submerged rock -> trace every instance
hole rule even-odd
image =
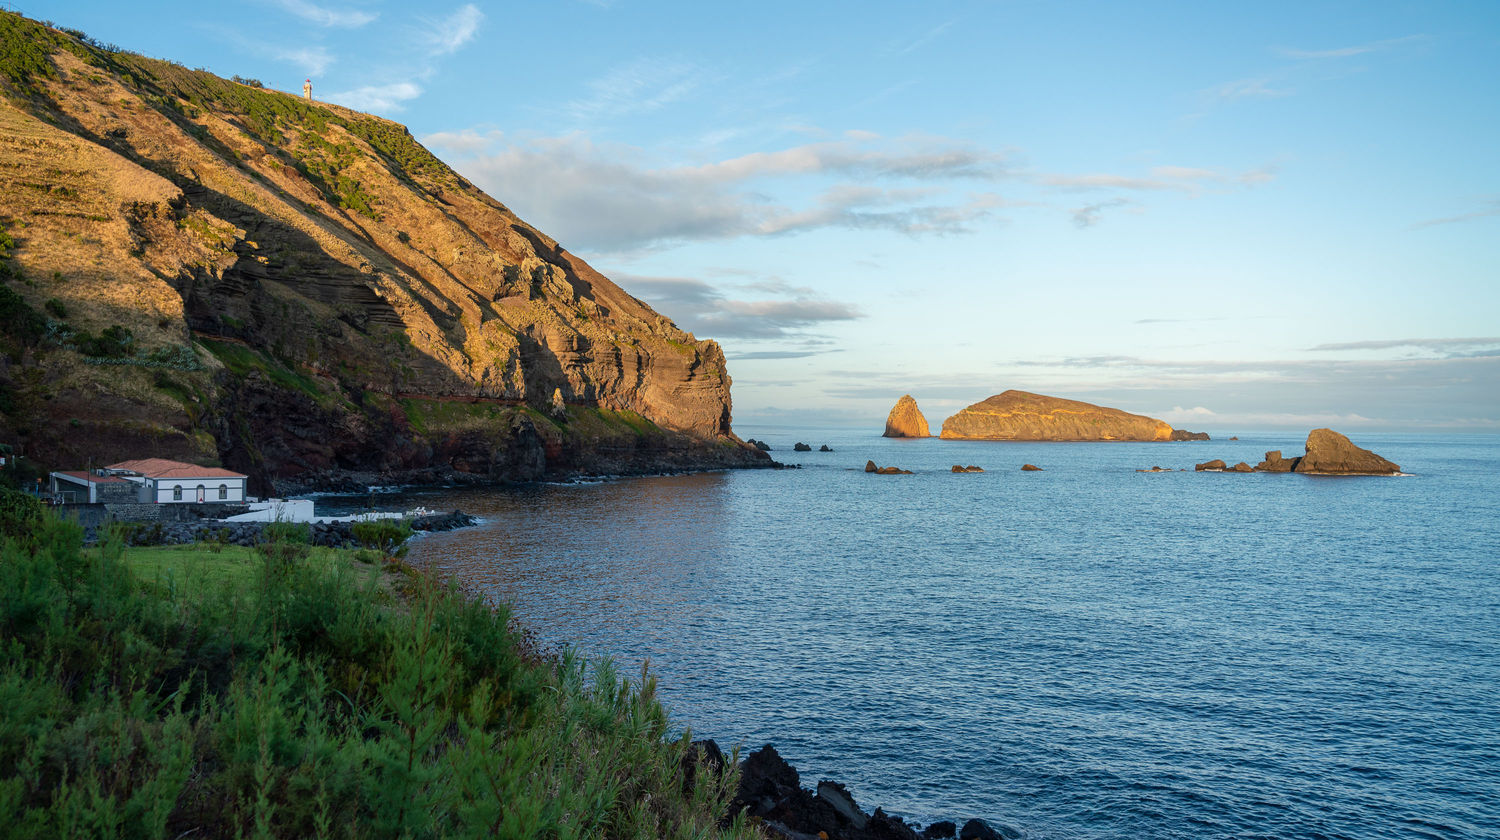
[[[1211,439],[1207,433],[1197,432],[1192,432],[1185,430],[1177,429],[1172,431],[1170,439],[1174,441],[1206,441]]]
[[[984,469],[975,465],[961,466],[963,465],[953,465],[951,469],[952,473],[980,473],[984,472]]]
[[[1021,470],[1024,471],[1043,471],[1043,469],[1038,466],[1031,464],[1027,463],[1022,465]]]

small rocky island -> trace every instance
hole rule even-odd
[[[915,399],[908,393],[899,399],[888,415],[883,436],[891,438],[926,438],[932,436],[926,419],[919,409]]]
[[[1217,459],[1195,465],[1195,471],[1218,472],[1251,472],[1296,473],[1310,475],[1395,475],[1401,472],[1398,465],[1370,451],[1354,445],[1346,436],[1326,427],[1310,431],[1305,446],[1305,455],[1285,459],[1280,450],[1266,451],[1264,460],[1252,468],[1243,462],[1229,468],[1223,460]]]
[[[940,438],[952,440],[1072,441],[1144,441],[1207,440],[1207,434],[1175,430],[1164,421],[1093,404],[1016,390],[1009,390],[967,407],[943,422]]]

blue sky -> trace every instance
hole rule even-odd
[[[912,392],[932,422],[1008,387],[1097,401],[1215,432],[1265,428],[1500,430],[1500,2],[1111,3],[1097,2],[756,3],[594,2],[404,4],[388,0],[261,0],[241,3],[81,2],[21,4],[21,10],[138,51],[295,91],[311,75],[317,96],[400,120],[456,169],[697,336],[719,339],[730,359],[737,422],[879,424],[896,397]]]

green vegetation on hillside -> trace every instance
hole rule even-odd
[[[687,737],[672,740],[651,679],[622,681],[607,664],[589,668],[573,655],[540,659],[508,628],[507,615],[431,580],[412,574],[399,597],[379,585],[381,569],[351,562],[347,552],[314,552],[290,539],[250,552],[142,551],[108,538],[99,549],[83,549],[81,529],[25,505],[0,504],[0,805],[9,834],[30,837],[379,837],[692,838],[752,836],[746,827],[717,828],[734,775],[700,770],[684,782]]]

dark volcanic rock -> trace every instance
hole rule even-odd
[[[1256,471],[1265,472],[1293,472],[1301,458],[1284,459],[1280,450],[1266,451],[1264,460],[1254,467]]]
[[[1226,462],[1221,459],[1214,459],[1209,461],[1195,465],[1195,471],[1224,471],[1227,467]],[[1269,458],[1271,453],[1267,453]]]
[[[827,445],[828,444],[824,444],[819,447],[819,452],[833,452],[834,450]]]
[[[922,840],[950,840],[956,837],[957,827],[953,821],[944,820],[932,823],[921,834]]]
[[[1023,464],[1021,468],[1022,471],[1044,471],[1039,467],[1030,463],[1026,464]]]
[[[899,816],[889,815],[877,807],[871,815],[861,811],[851,792],[843,785],[829,780],[819,781],[815,793],[800,788],[798,772],[768,745],[748,755],[741,767],[740,785],[732,802],[726,820],[740,813],[758,822],[767,836],[792,840],[813,840],[818,837],[839,840],[933,840],[955,837],[955,824],[950,821],[936,823],[920,835]]]
[[[1170,439],[1174,441],[1206,441],[1211,439],[1207,433],[1197,432],[1191,432],[1186,430],[1176,429],[1171,434]]]
[[[812,451],[812,447],[806,444],[801,442],[797,442],[794,446],[794,451],[805,452]]]
[[[747,442],[761,451],[766,452],[772,451],[772,447],[767,443],[751,438]]]
[[[884,475],[911,474],[911,471],[905,470],[895,467],[878,467],[873,460],[868,460],[864,470],[867,473],[872,473]]]
[[[1295,467],[1295,472],[1307,474],[1338,475],[1391,475],[1401,472],[1398,465],[1370,451],[1354,445],[1346,436],[1327,428],[1310,431],[1306,444],[1306,453]]]
[[[1019,832],[1006,826],[1001,826],[997,829],[983,820],[977,819],[972,819],[965,824],[959,834],[959,840],[1016,840],[1021,836]]]

